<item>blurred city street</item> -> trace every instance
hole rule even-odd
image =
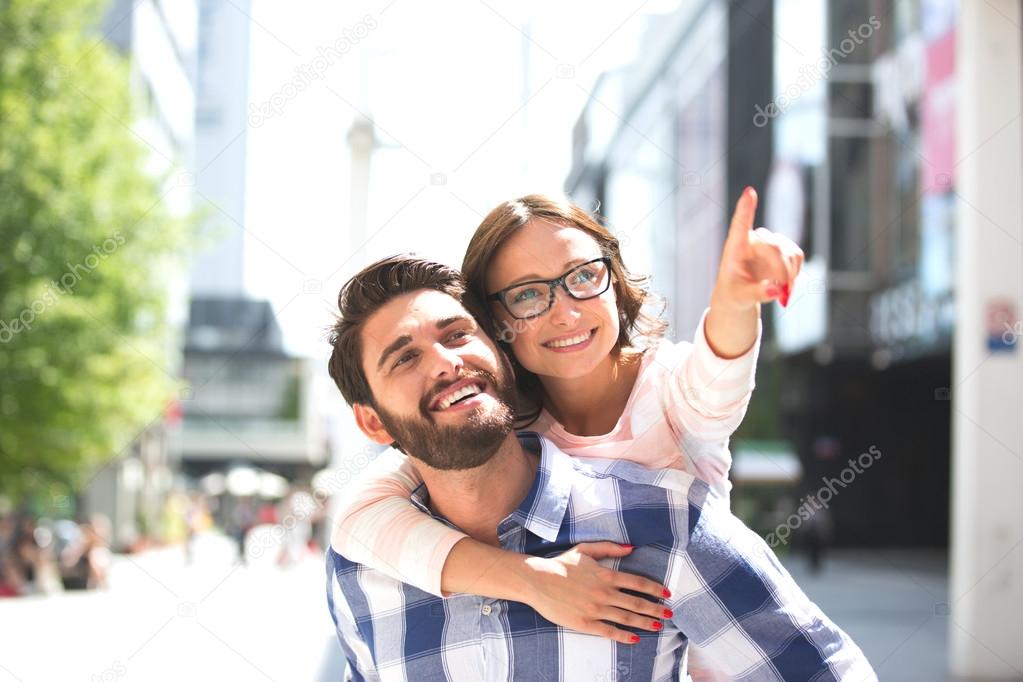
[[[373,516],[369,538],[439,573],[444,555],[391,518],[371,465],[399,436],[369,429],[358,404],[382,407],[362,344],[375,302],[357,315],[345,308],[347,282],[377,260],[406,253],[461,270],[469,293],[482,295],[477,329],[492,329],[516,371],[521,417],[545,437],[583,444],[573,456],[623,457],[651,467],[679,466],[730,493],[731,512],[772,546],[797,583],[863,650],[882,681],[1023,680],[1023,383],[1023,1],[1012,0],[639,0],[623,3],[466,2],[448,6],[392,0],[294,5],[263,0],[11,0],[0,4],[0,680],[340,680],[346,663],[326,606],[324,548],[370,564],[344,547],[335,517]],[[670,345],[681,362],[646,362]],[[738,199],[750,219],[732,219]],[[416,396],[396,388],[383,398]]]
[[[108,591],[71,592],[54,596],[0,601],[0,641],[5,642],[0,655],[0,680],[24,682],[77,679],[100,680],[216,680],[221,679],[340,680],[345,665],[325,603],[323,559],[314,553],[288,568],[276,567],[272,555],[249,567],[237,563],[234,543],[220,534],[208,534],[197,538],[193,563],[186,565],[182,547],[160,548],[137,556],[115,555]]]

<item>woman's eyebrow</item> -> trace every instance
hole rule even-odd
[[[528,274],[518,278],[504,288],[531,281],[547,281],[554,278],[545,278],[539,275],[533,274]],[[562,267],[564,272],[578,265],[602,257],[600,256],[594,256],[592,257],[585,257],[573,259],[565,263]]]

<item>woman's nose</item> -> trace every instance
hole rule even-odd
[[[558,287],[556,291],[550,312],[552,323],[560,325],[572,325],[580,317],[580,313],[577,308],[578,302],[573,298],[562,288]]]

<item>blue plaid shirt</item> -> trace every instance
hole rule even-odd
[[[327,603],[349,666],[349,679],[414,681],[583,680],[684,680],[688,641],[701,645],[715,668],[738,680],[873,680],[877,678],[859,648],[804,595],[761,538],[744,526],[702,481],[678,470],[649,470],[627,461],[571,458],[537,433],[519,433],[524,446],[541,452],[537,475],[526,498],[497,528],[503,549],[549,558],[581,542],[610,541],[636,546],[627,557],[600,563],[666,584],[673,594],[667,606],[675,613],[660,632],[637,631],[641,641],[631,646],[561,628],[524,604],[459,593],[444,600],[327,550]],[[426,488],[422,486],[413,493],[413,503],[428,515]]]

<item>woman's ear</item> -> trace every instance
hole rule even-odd
[[[387,431],[374,408],[368,405],[357,403],[353,407],[353,411],[357,425],[362,432],[371,440],[382,445],[391,445],[395,440]]]

